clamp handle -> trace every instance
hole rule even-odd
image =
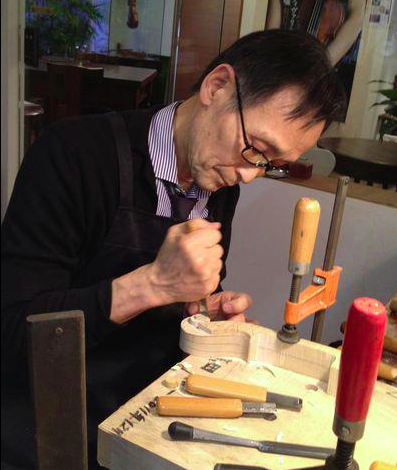
[[[320,206],[318,201],[314,199],[303,197],[296,203],[291,237],[288,269],[293,274],[302,276],[308,273],[310,269],[310,265],[315,243],[320,215]]]
[[[364,432],[365,423],[377,376],[378,368],[382,353],[386,324],[386,309],[382,303],[372,298],[363,297],[355,300],[351,306],[346,324],[346,331],[343,344],[339,374],[334,424],[333,428],[336,435],[346,442],[355,442],[361,438]]]

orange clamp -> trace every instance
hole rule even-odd
[[[296,325],[298,323],[308,316],[318,311],[323,310],[333,305],[336,301],[336,296],[340,275],[343,268],[336,266],[327,272],[319,268],[314,269],[314,277],[320,278],[324,280],[324,284],[319,284],[313,283],[300,293],[298,302],[294,303],[287,301],[285,305],[284,316],[285,323]]]

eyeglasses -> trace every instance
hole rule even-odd
[[[289,169],[287,164],[283,164],[278,166],[271,162],[265,154],[249,143],[247,138],[243,116],[242,103],[239,84],[236,76],[236,91],[239,111],[243,135],[245,146],[241,153],[242,158],[248,163],[258,168],[263,168],[265,171],[265,176],[270,178],[279,179],[288,177]]]

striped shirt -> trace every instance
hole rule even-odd
[[[179,103],[175,102],[168,106],[163,108],[154,115],[150,125],[148,140],[149,148],[149,153],[154,171],[156,181],[156,185],[158,200],[156,215],[167,217],[171,217],[171,202],[163,181],[167,181],[175,184],[179,193],[183,194],[186,198],[197,198],[197,202],[190,213],[187,219],[200,218],[206,218],[208,215],[207,203],[211,193],[198,187],[194,182],[186,193],[178,184],[177,171],[177,165],[173,135],[173,121],[176,108]]]

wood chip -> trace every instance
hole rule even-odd
[[[174,389],[178,388],[179,384],[179,382],[177,378],[175,377],[168,377],[163,380],[162,384],[166,387],[170,389]]]

